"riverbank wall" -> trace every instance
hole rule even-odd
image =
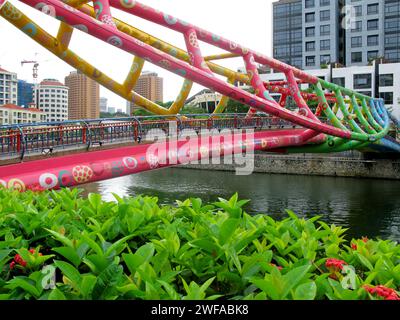
[[[400,180],[400,159],[364,159],[353,156],[352,157],[303,155],[280,155],[272,154],[258,153],[254,155],[254,173],[282,174],[322,176],[345,177]],[[226,171],[235,171],[242,166],[235,164],[224,164],[222,159],[220,164],[215,164],[214,160],[211,164],[191,164],[180,166],[180,168],[187,169]]]

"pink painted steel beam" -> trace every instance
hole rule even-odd
[[[244,102],[246,104],[259,110],[273,115],[297,124],[301,126],[319,131],[323,133],[347,139],[351,139],[351,132],[333,127],[313,120],[277,106],[273,103],[255,96],[241,89],[235,87],[215,77],[213,77],[208,73],[185,63],[119,31],[110,26],[97,21],[81,12],[57,0],[20,0],[23,2],[35,8],[40,2],[54,7],[57,19],[61,20],[70,25],[84,30],[88,33],[101,40],[109,43],[123,50],[138,56],[159,66],[170,71],[218,92],[235,100]],[[115,1],[110,0],[111,5],[115,6]],[[201,31],[197,31],[199,35],[205,37]],[[296,69],[295,73],[303,73]],[[310,82],[314,81],[314,78],[309,78]]]
[[[188,141],[184,140],[173,141],[169,143],[161,143],[133,146],[101,151],[87,152],[77,155],[64,156],[50,159],[32,161],[0,167],[0,184],[22,191],[29,190],[39,191],[49,189],[56,189],[84,184],[166,167],[188,163],[192,161],[211,157],[216,155],[221,156],[225,155],[240,154],[248,148],[256,150],[270,150],[295,145],[303,145],[296,140],[295,136],[304,129],[296,129],[294,130],[274,130],[255,133],[249,136],[244,133],[231,135],[222,135],[211,137],[192,138]],[[320,139],[314,138],[313,143],[322,143]],[[160,161],[165,158],[165,162]]]

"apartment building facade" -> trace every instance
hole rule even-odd
[[[17,74],[12,72],[10,72],[0,67],[0,107],[1,105],[10,104],[15,104],[15,106],[18,102],[18,87]]]
[[[34,97],[34,101],[37,107],[47,115],[47,121],[52,122],[56,122],[68,120],[68,96],[69,88],[57,80],[55,79],[45,79],[38,85],[37,96],[38,97]]]
[[[35,108],[25,108],[12,104],[6,104],[1,106],[0,107],[0,125],[7,125],[20,124],[35,123],[46,122],[47,118],[45,112],[39,110]]]

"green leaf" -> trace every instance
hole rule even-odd
[[[67,300],[65,296],[59,289],[55,288],[56,289],[53,289],[50,293],[48,297],[48,300]]]
[[[81,263],[81,259],[73,248],[69,247],[59,247],[57,248],[53,248],[53,251],[61,255],[72,263],[73,263],[75,267],[79,267],[80,263]]]
[[[105,300],[114,296],[113,291],[117,289],[115,288],[119,281],[123,273],[122,267],[116,264],[112,264],[101,273],[97,278],[96,282],[94,286],[92,295],[94,300]]]
[[[219,242],[222,246],[227,242],[229,241],[231,237],[235,232],[240,223],[240,219],[234,219],[230,218],[225,221],[224,222],[220,228],[219,238]]]
[[[127,236],[119,240],[113,244],[106,250],[105,254],[106,256],[110,256],[112,252],[116,251],[114,252],[117,254],[118,254],[125,248],[126,244],[127,241],[134,237],[134,235],[129,235],[131,236]]]
[[[89,203],[90,203],[92,207],[96,210],[100,207],[102,203],[102,199],[100,194],[98,194],[90,193],[88,196]]]
[[[314,300],[316,296],[317,292],[317,287],[314,281],[306,283],[305,283],[298,286],[295,291],[293,296],[294,300]]]
[[[370,262],[367,258],[360,254],[360,253],[357,252],[355,253],[360,262],[371,271],[375,270],[374,269],[373,265]]]
[[[44,229],[49,232],[55,239],[62,243],[66,246],[72,248],[74,248],[73,242],[63,235],[59,233],[49,229]]]
[[[30,280],[21,277],[17,277],[9,281],[5,287],[6,288],[10,289],[21,288],[30,294],[34,297],[37,298],[40,296],[40,292],[39,291],[35,286],[30,283]]]
[[[286,298],[290,291],[306,278],[306,276],[311,267],[311,265],[304,265],[306,266],[301,266],[294,269],[290,271],[286,274],[283,276],[284,282],[284,284],[281,296],[282,299]]]
[[[61,261],[54,261],[54,264],[60,269],[64,276],[68,278],[73,284],[74,288],[78,288],[81,282],[81,276],[79,272],[75,267],[68,263]]]

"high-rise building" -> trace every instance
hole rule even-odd
[[[34,84],[28,82],[24,80],[18,80],[18,106],[27,107],[25,108],[29,107],[29,105],[33,103],[34,88]]]
[[[100,107],[99,88],[99,84],[85,75],[79,71],[72,71],[65,79],[65,84],[69,89],[68,116],[70,120],[83,119],[95,119],[100,117]]]
[[[104,97],[100,97],[100,112],[107,112],[108,104],[108,99]]]
[[[367,66],[373,59],[384,58],[384,62],[391,63],[400,62],[400,0],[281,0],[273,3],[274,13],[273,21],[274,47],[274,58],[298,67],[300,66],[299,58],[301,54],[301,65],[303,69],[317,69],[325,66],[330,63],[337,63],[347,66]],[[298,43],[302,43],[302,49],[298,49]],[[301,17],[301,22],[299,22],[299,13]]]
[[[352,8],[349,12],[351,15],[351,23],[350,28],[346,29],[346,65],[359,66],[366,65],[373,60],[384,56],[384,1],[374,0],[368,0],[356,1],[346,0],[346,5]]]
[[[400,0],[384,0],[384,40],[383,39],[380,41],[384,41],[384,57],[388,62],[400,62]],[[383,0],[378,1],[383,3]]]
[[[159,77],[157,73],[153,72],[145,71],[139,78],[135,87],[134,91],[140,95],[153,102],[163,102],[163,78]],[[135,107],[134,103],[131,103],[130,110],[126,111],[132,111]]]
[[[116,113],[116,108],[114,107],[108,107],[107,111],[109,112],[107,113],[114,114]]]
[[[64,85],[55,79],[45,79],[38,85],[37,96],[37,100],[35,96],[34,101],[40,110],[46,113],[47,121],[51,122],[62,121],[68,120],[68,93],[69,89]]]
[[[299,68],[303,68],[303,44],[302,27],[303,23],[302,19],[303,15],[302,4],[302,0],[281,0],[281,1],[273,3],[273,47],[274,49],[273,54],[274,58]]]
[[[340,44],[343,40],[343,33],[341,30],[341,21],[340,14],[343,6],[343,2],[339,0],[302,0],[303,14],[303,30],[302,32],[304,41],[303,50],[303,63],[304,69],[313,69],[334,62],[341,62],[341,57],[340,51],[341,47]]]
[[[18,102],[18,89],[17,74],[12,72],[10,72],[4,69],[0,68],[0,105],[11,104],[17,104]]]

